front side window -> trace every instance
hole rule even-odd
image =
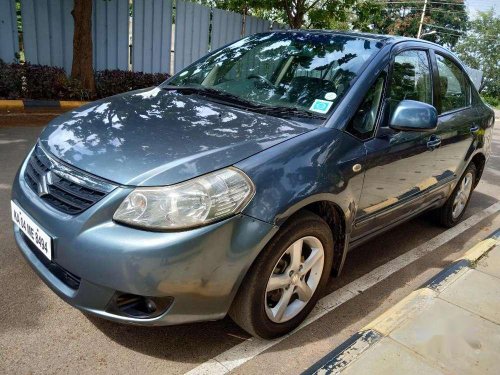
[[[394,61],[390,88],[390,97],[391,113],[400,101],[405,100],[413,100],[423,102],[428,104],[432,104],[432,85],[430,65],[427,52],[420,50],[409,50],[401,53],[396,56]]]
[[[208,56],[178,74],[164,84],[170,86],[181,86],[197,88],[208,88],[233,95],[256,105],[286,107],[308,112],[312,112],[326,116],[334,107],[358,75],[365,64],[382,46],[379,42],[359,37],[325,33],[308,33],[298,32],[290,33],[273,32],[250,36]]]
[[[468,106],[470,93],[470,88],[467,83],[463,71],[452,61],[442,55],[436,54],[437,65],[439,74],[440,84],[441,113],[447,112],[463,108]]]
[[[347,129],[347,131],[359,138],[364,140],[370,138],[373,134],[375,129],[377,117],[380,109],[382,96],[383,94],[385,78],[386,74],[384,72],[376,81],[369,90]]]

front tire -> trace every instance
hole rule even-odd
[[[262,251],[259,255],[246,276],[236,296],[229,313],[231,317],[236,323],[250,334],[267,339],[279,337],[293,330],[305,319],[317,302],[328,280],[333,260],[333,236],[327,223],[317,215],[308,211],[304,211],[291,218],[278,232]]]
[[[437,212],[440,224],[447,228],[451,228],[460,222],[467,208],[475,184],[477,172],[475,164],[471,163],[466,169],[454,190],[446,202]]]

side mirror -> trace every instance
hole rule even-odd
[[[410,100],[403,100],[397,106],[390,120],[390,124],[389,125],[392,129],[406,131],[433,131],[437,126],[437,122],[438,116],[436,108],[433,106],[422,102]]]

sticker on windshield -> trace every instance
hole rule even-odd
[[[327,92],[324,97],[327,100],[333,101],[334,100],[337,98],[337,94],[334,92]]]
[[[315,100],[309,109],[312,111],[317,112],[322,114],[326,114],[329,110],[331,107],[333,103],[330,101],[318,99],[315,99]]]

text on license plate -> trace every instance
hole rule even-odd
[[[50,236],[45,233],[43,229],[37,224],[15,203],[11,201],[12,220],[20,229],[35,245],[48,259],[52,260],[52,240]]]

